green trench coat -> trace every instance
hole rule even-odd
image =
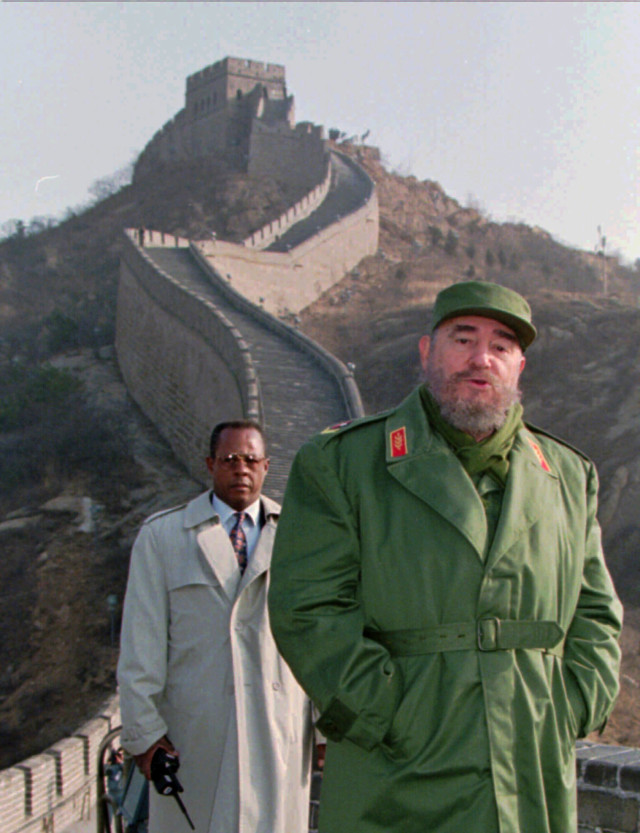
[[[315,437],[300,450],[292,468],[275,543],[269,601],[272,628],[281,653],[320,711],[318,727],[329,738],[320,810],[321,833],[569,833],[576,830],[575,739],[605,724],[617,694],[622,610],[604,562],[596,514],[597,478],[592,462],[556,440],[526,428],[517,433],[500,517],[491,548],[483,506],[472,482],[444,441],[430,430],[416,390],[397,409]]]

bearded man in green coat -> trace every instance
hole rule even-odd
[[[462,282],[444,289],[435,300],[432,335],[421,338],[420,351],[426,382],[394,410],[326,431],[302,447],[293,464],[274,547],[269,602],[272,628],[281,653],[320,711],[318,727],[328,739],[319,824],[321,833],[566,833],[577,830],[575,740],[604,725],[617,695],[622,611],[604,561],[596,513],[598,477],[590,460],[562,442],[522,422],[518,381],[525,364],[524,352],[536,335],[527,301],[509,289],[485,282]]]

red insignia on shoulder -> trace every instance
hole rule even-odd
[[[390,432],[390,453],[392,458],[397,458],[405,456],[408,454],[408,450],[406,433],[406,429],[404,426]]]
[[[347,420],[328,427],[324,429],[321,433],[324,434],[331,433],[336,431],[351,424],[352,420]]]
[[[528,438],[529,443],[534,452],[538,459],[543,470],[547,472],[551,472],[551,469],[542,452],[539,446],[530,438]]]

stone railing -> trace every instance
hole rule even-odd
[[[579,814],[579,833],[638,833],[640,829],[640,749],[578,741],[577,751],[578,798]]]
[[[105,736],[120,723],[118,697],[114,695],[93,719],[81,726],[73,736],[62,739],[44,751],[0,772],[0,833],[51,833],[62,831],[72,823],[95,818],[96,807],[98,751]]]
[[[324,179],[300,200],[290,207],[279,217],[254,232],[242,242],[244,246],[258,250],[266,248],[295,224],[308,216],[319,207],[325,198],[329,190],[331,182],[331,165],[328,164]]]

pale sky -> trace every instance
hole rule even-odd
[[[62,214],[66,208],[87,202],[90,183],[129,163],[158,129],[183,106],[186,76],[228,55],[286,65],[288,91],[296,96],[296,118],[358,134],[371,130],[367,143],[378,145],[392,170],[438,181],[449,195],[466,204],[471,197],[496,221],[515,220],[542,227],[562,242],[593,251],[601,225],[609,251],[618,249],[628,262],[640,257],[640,60],[640,4],[633,2],[496,2],[286,2],[74,2],[1,2],[0,7],[0,226],[8,219]]]

